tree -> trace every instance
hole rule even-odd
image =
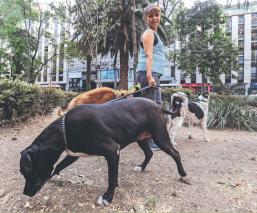
[[[114,64],[116,64],[118,53],[120,57],[120,82],[119,87],[127,90],[128,84],[128,61],[129,55],[134,57],[133,48],[133,35],[133,7],[133,0],[124,0],[120,1],[116,0],[112,0],[111,8],[108,12],[108,16],[110,27],[107,32],[106,43],[104,53],[111,52],[112,56],[114,56]],[[144,0],[136,0],[135,3],[136,7],[135,12],[136,34],[136,38],[137,44],[134,44],[134,48],[139,46],[140,37],[145,27],[145,24],[143,14],[143,9],[147,4],[148,2]],[[167,40],[166,36],[165,25],[166,19],[162,19],[161,24],[158,30],[159,34],[165,43]]]
[[[65,53],[56,51],[46,57],[41,58],[39,54],[40,45],[40,41],[42,37],[48,38],[48,45],[55,49],[59,48],[59,44],[56,43],[54,35],[50,34],[48,30],[49,20],[52,18],[55,11],[47,10],[43,10],[39,4],[35,3],[31,0],[13,0],[7,1],[7,0],[0,3],[0,11],[3,11],[1,18],[3,25],[0,26],[0,38],[2,42],[0,54],[0,60],[2,69],[4,68],[8,72],[12,79],[19,78],[31,83],[34,83],[37,75],[49,61],[53,60],[59,54],[63,54]],[[63,18],[60,15],[59,18]]]
[[[238,70],[238,53],[237,49],[229,38],[226,37],[223,26],[224,26],[226,19],[223,14],[222,7],[213,0],[210,1],[200,2],[199,1],[190,9],[182,10],[177,16],[176,26],[178,31],[178,35],[181,45],[178,55],[179,68],[185,71],[189,75],[194,74],[197,68],[202,75],[202,83],[206,82],[208,77],[214,84],[221,83],[219,76],[224,73],[227,74],[231,72],[231,70]]]
[[[120,58],[120,82],[119,87],[125,89],[128,87],[128,63],[129,55],[132,56],[136,53],[134,48],[139,46],[140,37],[145,27],[143,15],[143,9],[148,3],[144,0],[135,0],[136,9],[133,5],[133,0],[111,0],[107,1],[101,0],[97,1],[89,0],[84,1],[78,0],[73,10],[76,17],[74,24],[78,40],[78,44],[81,50],[84,50],[85,57],[89,53],[94,57],[100,53],[104,55],[111,53],[111,57],[114,57],[114,66],[116,66],[118,54]],[[168,20],[163,18],[159,31],[160,35],[165,42],[167,41],[164,24]],[[133,13],[135,9],[135,20],[136,26],[133,31]],[[132,39],[134,35],[136,38]]]
[[[97,69],[98,60],[97,62],[97,55],[102,52],[104,43],[105,36],[108,26],[106,11],[109,5],[109,1],[99,0],[100,1],[90,0],[76,0],[76,4],[71,8],[72,17],[73,21],[73,26],[76,32],[73,38],[73,41],[80,53],[80,57],[87,59],[87,68],[86,89],[89,90],[90,88],[91,65],[92,59],[95,65],[96,69]],[[100,86],[100,71],[98,74],[98,86]]]

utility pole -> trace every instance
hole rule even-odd
[[[135,86],[136,78],[136,69],[138,61],[138,57],[137,44],[136,25],[135,16],[135,11],[136,7],[135,4],[135,0],[132,0],[132,9],[133,7],[132,12],[132,34],[133,50],[133,59],[134,57],[133,64],[133,72],[134,84]]]

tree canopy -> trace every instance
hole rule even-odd
[[[176,18],[176,26],[180,43],[180,48],[178,52],[178,58],[179,68],[184,71],[189,75],[195,73],[197,67],[203,78],[203,83],[205,83],[208,77],[213,83],[220,83],[220,74],[229,74],[233,70],[238,70],[238,53],[237,49],[230,39],[226,35],[224,31],[224,25],[226,21],[226,18],[223,14],[222,7],[213,0],[208,0],[203,2],[198,1],[192,8],[183,10],[179,12]]]
[[[34,83],[37,75],[47,63],[55,57],[57,53],[50,54],[46,57],[44,59],[40,58],[39,52],[40,46],[40,42],[43,37],[47,37],[49,45],[58,45],[55,41],[55,37],[48,31],[49,23],[49,19],[57,16],[61,17],[61,13],[58,13],[57,8],[43,10],[40,5],[32,0],[3,0],[0,4],[0,23],[1,21],[0,30],[0,73],[10,76],[13,79],[19,78],[28,82]]]

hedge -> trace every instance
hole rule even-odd
[[[7,122],[20,120],[39,114],[50,113],[56,106],[65,107],[73,97],[77,96],[77,93],[65,92],[60,89],[52,88],[41,88],[34,84],[30,84],[18,80],[14,81],[5,79],[0,81],[0,125]],[[214,128],[223,129],[228,127],[232,128],[250,130],[257,130],[257,116],[256,111],[257,101],[257,97],[230,96],[222,95],[211,95],[210,100],[208,120],[208,128]],[[192,91],[188,89],[166,88],[162,90],[162,96],[164,107],[169,108],[170,98],[173,93],[178,92],[183,92],[189,96],[193,97]]]
[[[13,81],[6,79],[2,79],[4,80],[0,80],[0,125],[9,121],[21,120],[28,117],[33,116],[37,114],[41,114],[50,112],[57,106],[63,107],[76,95],[75,93],[65,92],[60,89],[52,88],[41,88],[34,84],[30,84],[19,80]]]

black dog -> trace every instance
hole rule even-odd
[[[161,150],[168,154],[175,160],[179,174],[183,177],[187,175],[182,165],[179,153],[175,150],[171,144],[164,118],[163,113],[171,113],[164,110],[158,105],[152,101],[144,98],[132,98],[121,100],[116,102],[99,105],[81,105],[71,110],[63,117],[58,119],[51,124],[38,136],[30,146],[21,152],[20,169],[26,181],[23,194],[30,196],[34,196],[51,176],[54,165],[64,150],[71,155],[69,160],[66,161],[66,165],[62,167],[59,171],[74,162],[78,157],[86,154],[103,156],[106,158],[108,166],[108,175],[109,185],[106,192],[98,197],[97,204],[102,205],[107,205],[112,201],[115,189],[118,185],[118,174],[119,154],[121,149],[136,141],[143,151],[145,155],[145,159],[142,164],[136,167],[142,172],[149,162],[153,154],[147,143],[149,137],[152,137]],[[173,117],[179,115],[180,104],[178,102],[178,108],[172,113]]]

